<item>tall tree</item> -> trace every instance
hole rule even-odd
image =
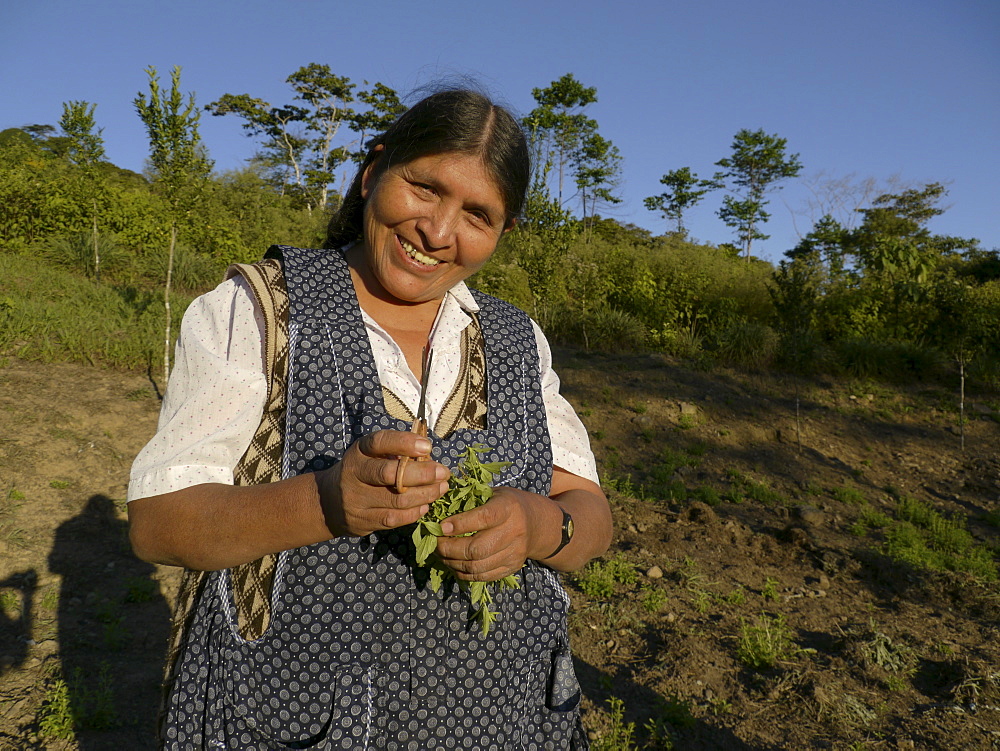
[[[260,161],[280,172],[278,181],[282,194],[288,185],[296,186],[305,193],[304,155],[308,147],[308,141],[301,133],[307,113],[304,108],[296,106],[272,107],[267,101],[245,94],[225,94],[219,99],[207,105],[205,109],[215,116],[234,114],[244,121],[242,126],[250,136],[264,137],[264,151],[259,157]]]
[[[576,184],[581,201],[582,217],[585,229],[588,225],[588,215],[593,221],[598,205],[613,205],[621,203],[622,199],[615,192],[620,183],[622,158],[618,149],[614,144],[597,133],[595,129],[582,139],[580,150],[573,156],[573,166]]]
[[[535,164],[539,165],[546,180],[551,171],[555,169],[557,186],[556,199],[562,207],[564,200],[564,184],[569,166],[583,139],[597,127],[595,122],[583,114],[583,109],[588,105],[597,101],[596,88],[583,86],[571,73],[567,73],[548,87],[533,89],[532,93],[537,105],[524,119],[523,123],[528,132],[535,158]]]
[[[248,135],[260,138],[264,149],[257,159],[274,170],[277,184],[282,191],[299,195],[308,210],[316,206],[324,210],[329,203],[331,186],[341,165],[351,159],[358,160],[368,138],[386,127],[405,109],[395,91],[379,82],[370,89],[355,92],[356,85],[346,77],[333,74],[329,66],[312,63],[297,70],[285,80],[293,90],[295,103],[277,106],[248,94],[226,94],[206,106],[206,110],[217,116],[233,114],[242,119]],[[341,128],[345,125],[358,135],[357,139],[344,139]]]
[[[359,165],[363,161],[368,151],[368,142],[376,135],[384,131],[406,110],[406,106],[401,102],[397,93],[391,88],[377,81],[370,89],[359,90],[356,100],[369,106],[367,110],[359,109],[348,114],[349,128],[358,135],[353,148],[349,152],[350,158]],[[364,86],[369,86],[368,82],[364,80]]]
[[[328,65],[311,63],[292,74],[286,79],[295,92],[295,98],[307,104],[305,121],[306,129],[313,136],[310,140],[311,157],[305,175],[307,186],[319,196],[317,202],[320,209],[326,209],[330,188],[336,168],[348,158],[347,148],[334,146],[334,141],[341,126],[349,118],[351,111],[348,104],[354,101],[353,91],[356,86],[346,77],[334,75]]]
[[[97,201],[99,185],[96,174],[96,166],[104,159],[103,128],[96,128],[94,113],[96,106],[85,101],[70,101],[63,103],[63,113],[59,123],[64,136],[68,141],[67,158],[82,171],[87,184],[92,203],[92,241],[95,276],[95,280],[100,284],[100,254],[97,213]]]
[[[680,235],[685,234],[682,214],[701,201],[705,194],[717,186],[711,181],[698,179],[688,166],[667,173],[660,178],[660,183],[666,186],[670,189],[658,195],[644,198],[644,206],[651,211],[659,211],[665,219],[676,221],[676,232]]]
[[[189,210],[203,188],[211,172],[212,163],[207,156],[198,131],[200,113],[196,106],[194,93],[189,94],[186,103],[180,89],[180,66],[175,66],[171,73],[171,88],[168,95],[161,92],[158,75],[155,68],[151,66],[145,70],[149,79],[149,96],[139,91],[134,101],[134,105],[147,130],[150,146],[150,160],[155,176],[155,185],[163,194],[171,209],[170,237],[164,295],[166,315],[164,357],[164,386],[168,383],[170,368],[171,321],[170,295],[179,218]]]
[[[769,203],[765,199],[766,194],[779,187],[779,182],[798,175],[802,168],[797,154],[786,155],[787,140],[767,133],[762,129],[755,131],[744,129],[737,133],[731,145],[732,155],[715,163],[722,168],[712,180],[720,186],[728,185],[732,193],[725,196],[718,215],[726,225],[734,229],[749,262],[753,240],[769,238],[759,227],[771,217],[764,207]]]

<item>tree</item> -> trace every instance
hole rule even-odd
[[[570,72],[546,87],[532,89],[532,95],[538,105],[524,118],[523,123],[528,132],[535,159],[535,164],[539,165],[543,180],[547,181],[551,171],[555,168],[557,179],[556,199],[562,207],[566,172],[583,139],[596,129],[596,123],[581,112],[586,106],[597,101],[596,88],[583,86]]]
[[[968,365],[989,347],[994,334],[996,322],[990,314],[987,302],[988,294],[983,288],[970,285],[947,274],[934,285],[932,296],[937,319],[930,325],[930,335],[938,344],[957,364],[959,373],[959,418],[961,449],[965,451],[965,384]]]
[[[164,387],[168,382],[170,369],[171,318],[170,295],[177,235],[178,217],[190,210],[211,173],[212,163],[207,157],[198,132],[199,111],[196,106],[194,94],[189,94],[186,105],[180,89],[180,66],[172,68],[170,93],[165,96],[161,92],[158,76],[154,66],[146,69],[149,80],[149,98],[140,91],[134,101],[134,105],[147,130],[150,144],[150,160],[155,176],[155,185],[163,194],[171,209],[170,237],[164,295],[166,315],[164,358]]]
[[[358,135],[354,144],[356,148],[348,152],[351,159],[358,164],[362,163],[368,151],[368,144],[373,136],[386,130],[406,109],[393,89],[377,81],[371,89],[358,91],[357,100],[369,106],[367,110],[356,110],[347,115],[350,129]],[[364,85],[368,87],[368,82],[364,80]]]
[[[289,183],[305,191],[303,160],[309,141],[294,131],[294,126],[303,122],[307,114],[304,108],[295,106],[272,107],[267,101],[245,94],[225,94],[218,100],[207,105],[205,109],[215,116],[234,114],[243,119],[243,128],[252,136],[264,136],[264,150],[257,158],[267,167],[278,170],[278,181],[283,195]]]
[[[94,258],[95,280],[100,284],[100,251],[99,247],[97,198],[99,183],[96,177],[96,167],[103,159],[105,154],[102,135],[103,129],[96,129],[94,114],[97,105],[82,101],[70,101],[64,103],[60,126],[68,141],[67,158],[75,165],[82,170],[88,187],[92,202],[92,241]]]
[[[334,140],[343,122],[348,119],[351,111],[347,105],[354,100],[353,90],[356,86],[346,77],[334,75],[328,65],[312,63],[301,68],[286,79],[296,93],[295,98],[307,104],[305,120],[306,130],[314,135],[309,144],[312,154],[305,173],[307,186],[318,193],[318,205],[320,209],[326,209],[330,184],[333,180],[336,168],[347,159],[347,151],[344,147],[334,148]]]
[[[339,167],[350,159],[362,160],[368,136],[387,127],[405,109],[394,90],[378,82],[369,90],[355,91],[356,85],[346,77],[333,74],[329,66],[312,63],[293,72],[286,80],[292,89],[296,103],[277,106],[248,94],[226,94],[205,107],[215,116],[234,114],[243,120],[243,126],[250,136],[261,137],[264,149],[256,159],[270,168],[279,190],[299,195],[309,210],[316,206],[324,210],[328,204],[330,189]],[[357,139],[343,144],[341,128],[345,124],[358,135]],[[367,106],[359,110],[352,106],[357,102]]]
[[[599,204],[610,205],[621,203],[622,199],[614,193],[620,182],[622,158],[618,149],[611,141],[602,137],[595,129],[583,139],[580,150],[574,155],[573,162],[576,183],[581,200],[583,224],[587,227],[589,201],[589,215],[592,220]]]
[[[699,202],[711,190],[717,187],[712,181],[699,180],[688,166],[666,173],[659,182],[671,189],[656,196],[651,196],[644,199],[644,206],[651,211],[659,211],[665,219],[676,221],[676,232],[680,235],[684,236],[683,213]]]
[[[795,391],[796,438],[799,454],[802,450],[801,433],[801,407],[799,378],[817,365],[817,354],[812,337],[820,293],[817,269],[809,257],[802,255],[796,258],[781,261],[772,276],[773,286],[767,286],[783,337],[784,358],[793,375]]]
[[[734,229],[748,261],[750,257],[753,240],[769,238],[758,228],[771,217],[764,207],[769,203],[764,199],[767,193],[777,188],[780,181],[797,176],[802,168],[797,154],[785,156],[786,139],[765,133],[763,129],[755,131],[744,129],[737,133],[731,146],[732,155],[716,162],[716,166],[723,167],[722,171],[716,173],[712,182],[722,187],[728,182],[733,193],[724,197],[722,206],[717,213],[726,225]]]

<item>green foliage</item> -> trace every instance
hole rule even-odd
[[[982,581],[996,581],[998,577],[998,566],[993,554],[989,548],[975,541],[959,518],[945,516],[928,505],[910,497],[904,496],[899,499],[896,514],[898,521],[886,530],[885,552],[891,558],[916,567],[933,571],[965,572]]]
[[[760,615],[752,625],[741,621],[740,637],[737,648],[737,657],[747,666],[757,670],[763,670],[775,667],[779,661],[788,657],[793,650],[792,634],[782,615],[769,615],[765,613]]]
[[[608,702],[610,710],[608,714],[608,728],[602,732],[598,736],[591,744],[592,751],[635,751],[636,747],[633,741],[635,722],[624,722],[624,703],[618,697],[609,697]]]
[[[75,737],[74,720],[69,686],[63,678],[56,678],[47,689],[45,701],[38,715],[39,733],[44,738],[70,740]]]
[[[775,355],[778,345],[778,337],[771,327],[760,322],[743,320],[732,323],[719,333],[717,341],[718,354],[726,361],[743,369],[759,369],[770,364]]]
[[[942,363],[940,352],[920,342],[890,340],[878,338],[861,337],[842,340],[834,346],[839,364],[845,373],[855,378],[870,379],[882,379],[898,382],[930,379],[940,372]]]
[[[592,562],[581,572],[575,573],[575,581],[582,591],[589,597],[595,599],[601,599],[611,597],[616,593],[618,584],[632,585],[638,580],[638,574],[635,568],[620,553],[605,562],[597,561]]]
[[[771,216],[764,208],[768,203],[763,197],[770,191],[778,187],[779,182],[798,175],[802,168],[797,154],[785,155],[787,139],[765,133],[763,129],[752,131],[743,128],[735,136],[731,146],[732,155],[715,163],[723,169],[713,177],[713,182],[720,187],[728,182],[733,193],[724,196],[723,205],[718,214],[725,224],[734,229],[748,261],[753,240],[768,238],[759,228]]]
[[[494,599],[493,589],[518,588],[520,584],[516,576],[510,575],[496,582],[468,581],[455,579],[454,573],[435,553],[438,538],[442,535],[441,523],[449,517],[484,505],[493,496],[493,489],[490,483],[495,475],[509,464],[505,462],[483,463],[479,461],[479,454],[489,449],[485,445],[472,445],[467,448],[458,466],[449,481],[449,490],[439,499],[433,502],[414,528],[412,535],[417,565],[429,568],[430,586],[437,593],[443,584],[450,581],[457,582],[459,589],[468,594],[473,611],[472,616],[479,624],[483,635],[487,634],[497,614],[488,607]]]

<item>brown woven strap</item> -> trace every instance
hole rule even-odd
[[[231,266],[227,273],[227,279],[239,274],[249,283],[264,317],[264,366],[268,390],[262,420],[249,446],[234,471],[235,485],[263,484],[281,479],[281,468],[286,404],[284,382],[287,371],[288,349],[288,299],[280,261],[269,259],[256,264]],[[257,638],[264,632],[270,619],[270,600],[276,556],[270,555],[232,570],[240,633],[247,639]],[[207,572],[185,569],[173,613],[164,674],[162,698],[158,727],[161,731],[167,704],[176,677],[179,660],[197,604],[207,578]]]
[[[482,333],[477,318],[473,315],[473,323],[464,329],[460,343],[461,360],[454,387],[443,407],[436,424],[433,428],[437,436],[446,437],[459,428],[480,430],[485,429],[487,408],[485,358]],[[382,392],[386,411],[391,417],[410,422],[415,418],[414,414],[396,394],[383,385]]]

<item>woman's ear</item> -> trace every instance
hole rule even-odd
[[[378,171],[376,166],[382,156],[380,152],[384,151],[384,145],[380,144],[375,146],[372,153],[374,155],[369,163],[365,168],[362,176],[361,195],[363,199],[367,199],[378,178]]]
[[[509,232],[514,229],[517,223],[517,217],[512,217],[507,223],[502,232],[503,235]]]

